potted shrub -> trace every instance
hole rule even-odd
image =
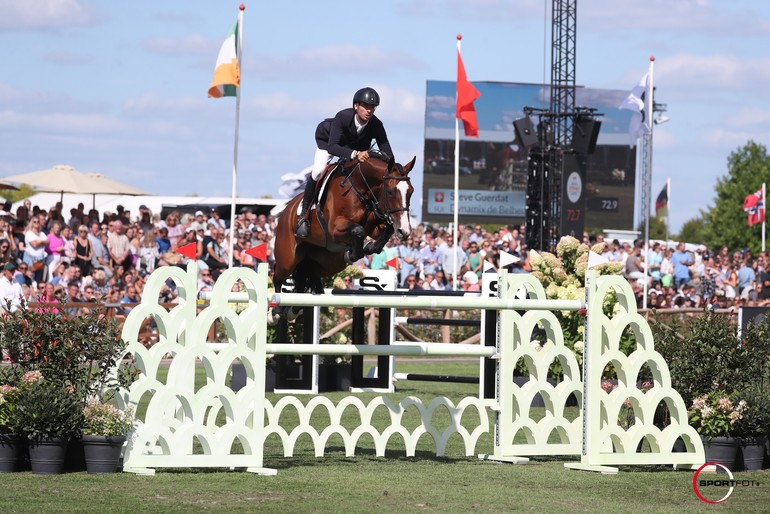
[[[688,413],[690,425],[698,431],[703,441],[707,462],[718,462],[734,471],[739,442],[736,437],[738,428],[738,424],[748,407],[745,400],[739,400],[736,394],[729,394],[722,390],[705,393],[695,398]]]
[[[18,402],[19,388],[9,384],[4,384],[0,386],[0,472],[11,472],[16,471],[23,442],[17,430],[18,423],[16,417]]]
[[[16,429],[32,442],[31,450],[52,438],[67,440],[79,430],[87,398],[95,395],[102,396],[108,391],[131,383],[122,380],[132,374],[119,374],[115,380],[111,374],[127,344],[121,340],[120,326],[115,318],[107,316],[99,309],[92,309],[76,317],[68,317],[57,310],[31,307],[24,302],[16,311],[0,316],[0,350],[9,359],[3,374],[14,377],[26,377],[17,384],[20,388],[17,404],[21,420]],[[74,428],[70,426],[71,422],[78,422]]]
[[[130,431],[133,427],[134,415],[133,407],[122,410],[111,404],[104,402],[97,398],[92,398],[83,410],[83,418],[82,441],[85,457],[87,473],[114,473],[117,469],[122,448]]]
[[[740,394],[740,398],[746,402],[747,408],[740,419],[736,424],[736,433],[740,439],[738,464],[740,470],[754,471],[755,470],[762,470],[766,452],[767,436],[770,431],[770,394],[756,389],[748,389]]]
[[[19,390],[16,403],[17,430],[27,439],[32,472],[38,474],[57,474],[63,471],[67,446],[71,437],[78,431],[82,423],[82,404],[79,397],[71,389],[44,378],[40,371],[32,371],[25,374],[25,383]]]

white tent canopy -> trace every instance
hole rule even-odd
[[[83,203],[86,213],[90,210],[93,202],[101,216],[106,211],[112,213],[117,212],[117,206],[121,205],[130,212],[132,217],[138,214],[139,206],[144,205],[153,213],[161,213],[163,206],[204,205],[216,205],[231,206],[231,197],[174,196],[141,195],[137,196],[126,196],[110,194],[98,194],[94,196],[90,194],[70,194],[64,195],[63,200],[59,193],[39,193],[28,197],[33,205],[47,210],[54,206],[57,202],[61,201],[63,206],[63,215],[65,220],[69,218],[70,210],[77,207],[79,203]],[[264,206],[275,206],[282,205],[288,200],[282,199],[248,198],[237,198],[236,204],[244,204]],[[17,207],[23,205],[23,200],[13,204],[12,211],[15,214]]]
[[[107,177],[99,173],[83,173],[66,164],[58,164],[51,168],[28,173],[4,177],[2,181],[14,183],[26,184],[39,191],[59,192],[61,197],[66,193],[112,194],[131,195],[140,195],[147,194],[147,192]]]

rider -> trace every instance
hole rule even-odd
[[[392,152],[383,123],[373,114],[380,101],[379,94],[372,88],[366,87],[357,91],[353,98],[353,107],[344,109],[337,113],[335,117],[326,119],[317,126],[315,135],[317,146],[311,175],[306,184],[302,204],[302,210],[298,220],[295,235],[300,238],[307,238],[309,231],[309,221],[307,215],[315,194],[316,182],[330,160],[332,156],[364,162],[369,158],[369,150],[372,140],[376,140],[379,150],[392,158]]]

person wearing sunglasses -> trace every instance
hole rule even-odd
[[[15,312],[21,304],[22,292],[21,285],[13,279],[16,271],[16,264],[12,262],[7,262],[2,268],[2,276],[0,276],[0,302],[1,312]]]

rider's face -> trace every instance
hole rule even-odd
[[[368,122],[372,116],[376,108],[375,106],[362,102],[355,105],[356,114],[360,122]]]

